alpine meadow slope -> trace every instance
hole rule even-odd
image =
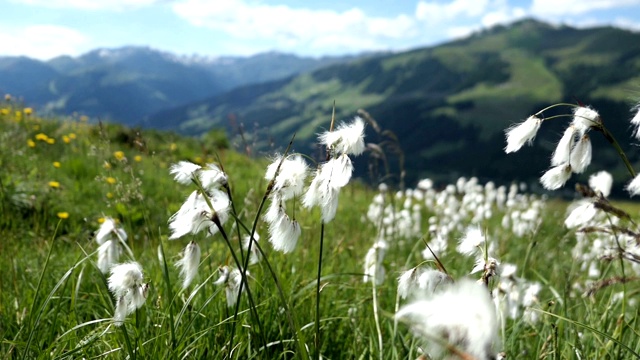
[[[629,108],[638,101],[640,85],[640,34],[611,27],[580,29],[564,26],[554,26],[534,20],[524,20],[507,26],[498,26],[447,44],[400,53],[379,55],[322,68],[315,71],[268,83],[244,86],[205,100],[155,114],[148,119],[147,125],[197,136],[212,129],[225,128],[230,137],[238,139],[239,127],[243,124],[243,136],[258,149],[266,150],[273,144],[286,144],[289,137],[296,131],[297,148],[302,151],[312,149],[317,128],[325,125],[335,100],[337,118],[352,118],[358,109],[366,109],[383,129],[390,130],[397,136],[407,157],[408,180],[416,180],[426,176],[443,181],[450,181],[464,174],[499,180],[535,180],[548,160],[544,151],[526,149],[508,162],[504,153],[504,129],[551,103],[566,102],[590,104],[599,110],[612,132],[622,134],[628,130]],[[613,150],[593,155],[597,167],[616,164]],[[563,126],[559,120],[542,130],[549,133],[543,139],[560,138]],[[554,141],[539,142],[536,147],[553,148]],[[375,143],[377,136],[369,126],[367,137]],[[638,160],[637,153],[630,152],[631,161]],[[622,167],[610,168],[615,173],[624,171]]]

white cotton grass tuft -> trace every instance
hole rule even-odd
[[[577,204],[570,210],[568,215],[563,224],[568,228],[575,228],[580,227],[585,225],[595,217],[597,213],[597,209],[593,201],[582,201]]]
[[[277,156],[274,160],[268,167],[264,178],[269,181],[275,179],[272,193],[277,195],[283,202],[303,193],[304,187],[304,182],[308,174],[308,167],[301,155],[295,155],[282,160],[282,156]],[[276,172],[280,166],[277,176]]]
[[[223,266],[218,269],[221,276],[213,283],[216,285],[225,287],[225,296],[228,307],[232,307],[236,304],[240,288],[241,281],[242,277],[242,273],[238,269],[227,266]],[[245,274],[249,275],[249,271]]]
[[[492,359],[495,354],[494,347],[499,344],[497,315],[490,295],[485,287],[473,281],[467,279],[463,279],[453,284],[444,287],[431,296],[411,303],[403,307],[396,313],[395,318],[408,324],[415,334],[424,340],[431,356],[440,356],[443,352],[450,351],[458,355],[462,353],[479,360]]]
[[[269,223],[268,231],[269,235],[269,241],[275,250],[280,251],[286,254],[293,251],[301,234],[301,228],[299,224],[296,220],[291,220],[289,216],[281,210],[280,214],[276,220]]]
[[[340,154],[360,155],[365,151],[364,134],[365,123],[363,119],[355,116],[354,121],[348,124],[343,122],[333,131],[328,131],[319,135],[319,142],[329,148],[333,148],[334,152]]]
[[[116,299],[116,306],[114,316],[115,325],[121,326],[126,316],[142,306],[145,302],[148,294],[149,285],[143,283],[143,277],[142,268],[138,262],[130,262],[113,266],[108,281],[108,287]]]
[[[375,282],[376,285],[380,285],[384,282],[386,275],[386,271],[383,265],[383,261],[387,251],[388,245],[385,240],[378,240],[368,251],[365,257],[363,282]]]
[[[574,108],[574,116],[572,122],[578,132],[580,136],[584,135],[589,129],[598,125],[601,121],[598,112],[590,107],[579,106]]]
[[[401,299],[406,299],[411,296],[417,296],[422,295],[427,296],[437,290],[441,284],[446,284],[451,282],[451,278],[446,274],[440,271],[428,268],[415,267],[402,273],[398,280],[398,285],[397,292]]]
[[[628,185],[624,189],[629,192],[631,197],[640,194],[640,175],[635,176]]]
[[[204,168],[202,168],[198,175],[202,186],[205,190],[217,189],[223,186],[226,186],[228,181],[227,176],[216,164],[210,163]]]
[[[486,239],[479,226],[471,226],[466,229],[464,236],[460,240],[456,249],[459,253],[464,255],[469,256],[473,254],[485,243]]]
[[[330,185],[330,172],[321,166],[316,172],[316,174],[304,195],[302,201],[303,207],[310,208],[314,206],[319,206],[322,214],[322,222],[326,224],[334,219],[338,205],[340,188],[337,188]]]
[[[183,251],[182,258],[176,262],[175,266],[180,269],[180,276],[183,280],[182,288],[186,289],[197,276],[198,270],[201,254],[201,250],[199,246],[195,241],[191,241],[186,247]]]
[[[540,179],[540,182],[546,190],[555,190],[565,185],[565,184],[571,176],[572,172],[571,165],[567,164],[561,164],[550,169],[546,172],[543,175]]]
[[[582,173],[588,166],[591,162],[592,158],[592,147],[591,143],[590,138],[586,133],[576,143],[572,150],[570,158],[570,163],[573,173]]]
[[[633,134],[634,137],[638,140],[640,140],[640,101],[639,103],[635,105],[632,109],[635,113],[635,115],[631,118],[630,122],[635,128]]]
[[[106,217],[100,227],[95,238],[96,242],[100,245],[98,249],[98,259],[97,266],[103,274],[107,274],[112,266],[117,263],[122,252],[121,243],[124,245],[128,237],[126,232],[123,228],[119,227],[114,219],[110,217]]]
[[[606,171],[601,171],[597,173],[592,175],[591,175],[588,182],[591,189],[593,189],[596,193],[600,193],[605,198],[609,196],[610,194],[613,182],[613,178],[611,174]]]
[[[197,191],[192,192],[191,194],[176,213],[171,216],[169,220],[169,227],[171,231],[170,240],[177,239],[185,235],[190,233],[194,235],[202,231],[206,230],[208,235],[213,235],[218,232],[218,228],[212,220],[214,212],[222,225],[229,219],[230,202],[228,195],[224,192],[216,189],[212,189],[206,194],[202,194]],[[206,195],[213,208],[212,212],[205,198]]]
[[[118,243],[118,240],[112,239],[104,242],[98,249],[98,267],[103,274],[107,274],[112,266],[117,263],[122,251]]]
[[[112,239],[116,239],[125,242],[128,237],[126,231],[122,228],[117,226],[116,222],[113,218],[109,217],[105,217],[104,220],[96,234],[96,242],[101,245],[108,240]]]
[[[197,175],[197,173],[201,168],[201,166],[187,161],[179,161],[178,163],[174,164],[170,167],[170,174],[174,176],[174,180],[181,184],[186,185],[192,184],[193,180]]]
[[[256,264],[262,260],[262,255],[258,249],[257,243],[260,239],[259,233],[254,233],[253,239],[253,243],[251,246],[251,251],[250,255],[249,264],[250,265]],[[250,235],[245,235],[242,239],[242,249],[246,251],[249,249],[250,241],[251,238]]]
[[[506,130],[506,137],[507,145],[505,148],[505,153],[510,153],[518,151],[522,146],[533,141],[540,127],[542,120],[535,116],[531,116],[523,122],[515,125]]]
[[[573,125],[569,125],[558,143],[554,152],[552,156],[551,163],[552,166],[556,166],[570,161],[571,150],[574,142],[575,134],[575,128]]]

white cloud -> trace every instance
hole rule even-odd
[[[491,27],[500,24],[506,24],[523,18],[527,16],[527,12],[521,8],[511,8],[505,7],[494,11],[490,11],[482,16],[481,22],[484,27]]]
[[[61,8],[87,10],[107,10],[118,11],[152,5],[153,4],[159,2],[158,0],[11,0],[12,2],[35,6],[51,8]]]
[[[602,10],[618,8],[631,6],[640,5],[640,0],[556,0],[533,0],[531,7],[532,14],[542,16],[554,15],[559,16],[578,15],[597,10]]]
[[[24,55],[42,60],[46,60],[62,54],[77,55],[84,51],[89,42],[87,37],[73,29],[65,27],[52,25],[35,25],[22,28],[18,28],[13,27],[7,28],[0,27],[0,42],[3,48],[3,55],[10,56]]]
[[[175,13],[193,25],[222,31],[234,38],[272,41],[273,46],[290,50],[305,47],[331,52],[344,51],[348,52],[384,48],[384,43],[390,39],[403,39],[417,35],[414,18],[402,14],[390,17],[370,17],[357,7],[341,12],[330,10],[314,10],[303,8],[294,8],[284,5],[270,5],[241,0],[220,2],[207,0],[183,0],[172,4]]]
[[[622,17],[614,19],[613,24],[614,25],[621,28],[628,29],[634,31],[640,31],[640,21],[638,21],[638,19],[633,20],[628,18]]]
[[[461,17],[477,17],[486,12],[490,4],[489,0],[456,0],[446,3],[419,1],[416,7],[415,15],[417,19],[429,23],[437,23],[457,19]]]

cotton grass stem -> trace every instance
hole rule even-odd
[[[274,281],[288,320],[291,328],[295,335],[295,341],[299,351],[299,357],[305,359],[309,359],[309,355],[304,341],[303,335],[300,330],[295,321],[295,317],[293,316],[289,305],[284,294],[281,283],[262,248],[258,242],[251,241],[255,244],[256,248],[262,256],[264,262]],[[238,222],[246,231],[250,231],[242,222]],[[232,215],[236,217],[236,214]]]
[[[318,271],[317,275],[316,298],[316,305],[315,328],[315,358],[319,360],[321,359],[320,349],[322,344],[320,330],[320,295],[321,287],[322,265],[323,247],[325,228],[325,224],[323,221],[321,224],[320,243],[318,259]],[[330,125],[329,132],[333,131],[335,120],[335,101],[334,99],[331,121]],[[330,149],[327,149],[326,160],[328,161],[331,156]]]
[[[266,342],[264,338],[264,331],[252,297],[250,289],[248,285],[246,274],[246,270],[240,262],[224,229],[218,217],[214,214],[212,220],[218,228],[221,235],[225,241],[229,249],[233,259],[241,274],[241,280],[238,292],[238,299],[236,302],[236,309],[232,323],[232,327],[228,358],[231,359],[233,348],[233,343],[235,335],[235,330],[237,322],[237,318],[242,290],[242,284],[245,282],[248,301],[249,301],[250,313],[254,316],[257,323],[258,331],[260,339],[266,348]]]
[[[374,271],[373,275],[372,284],[372,302],[374,318],[376,329],[378,339],[378,343],[379,359],[383,360],[383,341],[379,318],[378,307],[377,290],[376,285],[377,281],[376,276],[377,271]]]

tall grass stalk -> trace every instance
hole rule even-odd
[[[321,360],[321,350],[322,342],[320,328],[320,297],[321,287],[322,265],[323,249],[325,229],[325,223],[321,219],[321,227],[318,260],[316,295],[315,330],[315,359]],[[331,120],[329,132],[333,131],[335,120],[335,100],[334,100]],[[327,162],[330,158],[331,154],[330,149],[326,149],[327,153],[326,158]]]
[[[51,238],[51,244],[43,267],[40,275],[29,313],[30,317],[29,325],[30,329],[29,333],[23,354],[22,359],[26,359],[27,353],[29,353],[29,349],[41,316],[45,306],[51,298],[52,294],[47,298],[42,306],[40,311],[33,324],[31,322],[31,317],[33,316],[40,289],[41,289],[42,283],[49,264],[55,243],[57,232],[62,221],[62,219],[60,219],[57,224]]]

